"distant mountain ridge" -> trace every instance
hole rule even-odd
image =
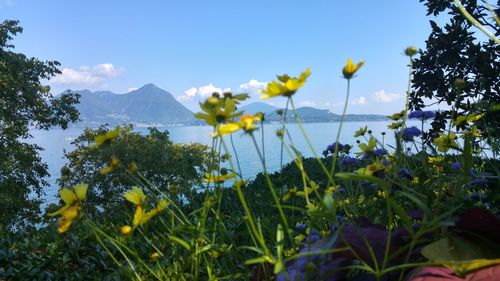
[[[80,122],[76,126],[99,126],[106,123],[112,126],[123,124],[132,124],[138,127],[157,127],[177,125],[204,125],[202,121],[195,118],[193,112],[177,101],[173,95],[153,84],[147,84],[126,94],[118,94],[108,91],[95,91],[84,90],[70,91],[80,94],[80,102],[76,107],[80,113]],[[303,107],[296,110],[303,123],[321,122],[339,122],[341,116],[326,109],[318,109],[310,107]],[[281,116],[277,114],[278,107],[262,102],[255,102],[240,107],[238,110],[244,110],[246,114],[254,114],[261,111],[266,114],[265,122],[276,123],[281,121]],[[383,121],[388,119],[385,115],[365,114],[347,114],[344,121]],[[287,116],[287,122],[294,123],[295,119],[290,110]]]
[[[146,84],[140,88],[125,94],[116,94],[109,91],[102,91],[92,92],[88,90],[72,91],[80,94],[80,102],[76,107],[80,113],[81,124],[87,126],[100,125],[106,123],[111,125],[126,124],[133,124],[137,126],[151,126],[184,125],[195,124],[196,120],[192,112],[174,98],[172,94],[160,88],[153,84]]]
[[[325,122],[339,122],[341,118],[341,115],[333,113],[327,109],[319,109],[311,107],[302,107],[296,109],[298,115],[303,123]],[[261,102],[256,102],[241,107],[246,113],[253,114],[260,112],[265,113],[265,121],[274,123],[281,121],[281,117],[276,111],[280,108]],[[345,119],[346,122],[359,121],[384,121],[388,120],[387,116],[375,114],[346,114]],[[295,118],[289,108],[286,120],[290,123],[296,122]]]

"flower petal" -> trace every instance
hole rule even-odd
[[[127,192],[123,195],[125,199],[137,206],[141,205],[144,201],[145,199],[145,195],[143,191],[139,188],[135,187],[133,189]]]
[[[66,205],[70,205],[75,201],[78,199],[76,193],[72,190],[68,188],[62,188],[59,193],[60,193],[60,198],[64,201]]]
[[[86,195],[88,188],[88,184],[80,184],[76,186],[75,185],[74,189],[76,196],[78,200],[82,201],[86,199]]]

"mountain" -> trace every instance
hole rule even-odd
[[[301,108],[297,108],[296,111],[302,122],[306,123],[323,122],[339,122],[341,118],[341,115],[333,113],[327,109],[318,109],[310,107],[303,107]],[[384,121],[388,120],[386,116],[382,115],[370,114],[346,114],[345,119],[346,122],[355,121]],[[266,114],[266,121],[273,122],[280,122],[282,117],[276,113],[278,112],[274,111],[273,112]],[[290,109],[287,114],[287,122],[295,123],[295,116],[294,118],[293,113]]]
[[[255,102],[242,106],[239,110],[243,111],[247,114],[252,114],[252,115],[257,113],[260,112],[268,114],[277,110],[279,108],[263,102]]]
[[[92,92],[88,90],[72,91],[81,94],[80,103],[76,106],[80,113],[80,118],[83,125],[98,125],[106,123],[113,125],[125,123],[130,123],[139,126],[156,126],[188,124],[196,123],[193,113],[176,100],[170,93],[152,84],[146,84],[140,88],[125,94],[117,94],[107,91]]]
[[[76,106],[80,113],[81,125],[88,126],[97,126],[107,123],[113,126],[121,124],[132,124],[136,126],[196,125],[203,124],[201,121],[196,119],[191,111],[178,102],[170,93],[152,84],[146,84],[140,88],[125,94],[118,94],[108,91],[99,91],[93,92],[86,90],[72,91],[80,94],[80,103]],[[297,112],[302,121],[306,123],[319,122],[339,122],[341,116],[326,109],[318,109],[310,107],[297,108]],[[281,116],[276,113],[277,107],[261,102],[254,102],[239,108],[248,114],[254,114],[258,112],[264,112],[266,115],[266,122],[276,123],[281,121]],[[371,114],[347,114],[344,121],[380,121],[387,120],[387,116]],[[287,122],[295,123],[295,119],[290,109],[287,115]]]

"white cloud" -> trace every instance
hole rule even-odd
[[[184,95],[179,96],[178,95],[177,100],[181,102],[189,102],[193,101],[196,97],[204,98],[208,97],[212,95],[212,93],[217,92],[221,94],[225,92],[230,92],[232,88],[223,88],[215,87],[211,82],[210,84],[198,87],[192,87],[184,91]]]
[[[323,106],[328,107],[334,107],[344,105],[344,102],[338,102],[334,103],[330,102],[325,102],[323,105]]]
[[[114,67],[112,63],[105,63],[103,64],[99,64],[92,67],[86,66],[82,66],[76,69],[70,68],[66,68],[62,69],[61,74],[57,75],[48,82],[52,85],[80,86],[95,86],[97,85],[102,86],[106,80],[110,78],[115,77],[123,73],[123,69],[118,69]]]
[[[122,70],[116,69],[113,64],[109,63],[103,63],[105,64],[100,64],[93,67],[93,70],[96,75],[99,75],[105,77],[114,77],[122,73]]]
[[[251,79],[251,80],[245,83],[239,85],[239,91],[243,91],[251,94],[254,93],[259,93],[259,90],[265,89],[267,84],[267,82],[261,82],[255,79]]]
[[[136,90],[139,88],[135,87],[130,87],[132,88],[128,88],[127,91],[127,92],[131,92]]]
[[[367,99],[363,96],[358,97],[360,98],[356,98],[352,99],[351,104],[356,105],[365,105],[367,103]]]
[[[192,97],[196,96],[197,90],[195,87],[193,87],[185,91],[186,96],[188,97]]]
[[[401,94],[391,93],[387,93],[383,90],[381,90],[374,93],[374,98],[377,103],[390,103],[398,100],[401,99],[402,95]]]

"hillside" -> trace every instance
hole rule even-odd
[[[117,94],[107,91],[92,92],[88,90],[73,91],[80,94],[80,104],[77,105],[80,115],[81,125],[89,126],[98,125],[106,123],[113,125],[125,123],[130,123],[139,126],[150,126],[181,125],[192,124],[196,121],[192,112],[180,103],[168,92],[152,84],[146,84],[140,88],[125,94]]]

